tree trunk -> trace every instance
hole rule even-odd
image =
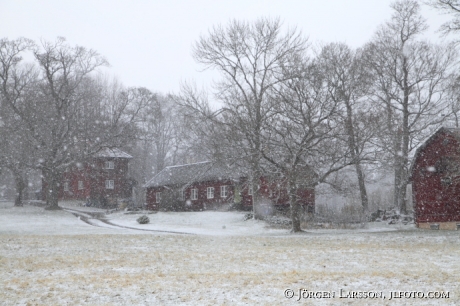
[[[156,156],[155,157],[155,173],[158,173],[164,169],[165,161],[165,152],[163,144],[159,141],[155,141]]]
[[[257,164],[257,168],[254,169],[250,180],[250,189],[252,186],[252,201],[253,213],[254,219],[261,219],[261,218],[258,213],[259,209],[259,191],[260,176],[260,172],[261,171],[257,170],[258,166]]]
[[[22,174],[17,172],[15,173],[14,174],[15,178],[16,192],[15,202],[14,206],[23,206],[23,192],[26,187],[26,184],[22,175],[20,175]]]
[[[362,207],[364,213],[368,212],[369,209],[368,204],[368,199],[367,192],[365,184],[364,174],[360,164],[358,161],[355,165],[356,170],[358,178],[358,181],[360,192]]]
[[[402,163],[401,154],[402,156],[401,145],[402,142],[401,137],[401,130],[399,127],[398,129],[395,136],[394,155],[394,197],[393,201],[395,209],[400,209],[400,200],[399,202],[402,177]]]
[[[407,190],[407,184],[405,178],[402,182],[400,189],[399,202],[400,200],[400,213],[403,214],[407,214],[406,196]]]
[[[295,182],[296,181],[292,178],[289,179],[288,188],[289,198],[291,211],[292,229],[291,231],[294,233],[303,231],[301,229],[300,222],[301,208],[297,199],[297,190]]]
[[[409,126],[409,103],[410,87],[408,83],[409,74],[407,66],[407,60],[405,56],[403,57],[404,87],[403,111],[402,140],[402,144],[400,160],[400,176],[399,199],[399,209],[401,214],[407,214],[406,197],[407,180],[409,148],[410,133]]]
[[[46,198],[47,210],[57,210],[61,209],[58,205],[59,190],[60,182],[59,177],[60,177],[58,172],[57,169],[52,169],[44,171],[44,177],[46,184],[46,191],[45,189]]]
[[[356,144],[355,137],[355,133],[353,123],[353,112],[352,107],[349,100],[345,99],[346,106],[347,112],[346,126],[348,137],[348,144],[352,159],[354,160],[355,167],[358,179],[361,200],[363,212],[368,212],[368,201],[367,192],[364,179],[364,173],[363,173],[360,161],[359,151]]]

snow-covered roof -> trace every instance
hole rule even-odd
[[[95,157],[110,158],[126,158],[130,159],[133,158],[132,156],[125,152],[117,148],[104,148],[95,155]]]
[[[223,179],[237,179],[231,170],[226,165],[218,165],[209,161],[197,163],[166,167],[144,185],[145,188],[151,187],[170,186],[181,186],[195,182],[199,182]]]

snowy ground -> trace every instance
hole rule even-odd
[[[460,305],[460,232],[419,230],[411,226],[389,226],[382,223],[370,224],[367,228],[356,230],[311,230],[303,234],[292,235],[286,230],[267,228],[264,222],[252,220],[244,221],[244,213],[230,212],[158,213],[149,215],[150,224],[140,226],[135,220],[141,215],[127,215],[121,212],[106,215],[112,226],[94,219],[88,220],[99,226],[90,225],[66,211],[46,211],[39,207],[25,206],[21,208],[13,207],[11,203],[0,202],[0,305],[253,305]],[[438,299],[412,298],[390,298],[393,291],[416,291],[420,294],[436,291],[449,292],[449,298]],[[332,298],[296,300],[301,289],[311,292],[326,291],[336,295]],[[371,291],[384,294],[385,298],[366,299],[343,298],[352,291]],[[296,297],[289,299],[285,297],[285,289],[293,289]],[[85,210],[88,214],[95,209],[77,207],[66,202],[68,208]],[[167,231],[181,232],[187,234],[172,234]],[[121,228],[116,225],[144,230]]]

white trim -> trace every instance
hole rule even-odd
[[[105,161],[104,165],[104,169],[114,169],[114,161]]]
[[[160,203],[161,199],[161,192],[157,192],[156,191],[155,196],[156,203]]]
[[[83,190],[84,188],[84,182],[80,180],[78,182],[78,190]]]
[[[248,188],[248,195],[252,196],[253,194],[253,189],[252,185],[249,185]]]
[[[192,190],[191,188],[191,200],[198,200],[198,190],[197,188],[193,188]]]
[[[228,195],[228,186],[226,185],[222,185],[224,186],[220,186],[220,192],[221,198],[226,198]]]
[[[67,182],[64,182],[63,187],[63,191],[69,192],[67,191],[69,191],[69,182],[65,181]]]
[[[114,189],[114,180],[107,180],[106,179],[105,184],[106,189]]]
[[[214,197],[214,187],[207,187],[207,199],[213,199]]]

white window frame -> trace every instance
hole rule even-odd
[[[160,203],[161,199],[161,192],[157,192],[156,191],[155,196],[156,203]]]
[[[67,192],[69,191],[69,182],[65,181],[67,182],[64,182],[63,189],[66,193]]]
[[[197,188],[193,188],[192,190],[191,188],[191,200],[198,200],[198,190]]]
[[[214,187],[207,187],[207,199],[213,199],[214,197]]]
[[[250,185],[248,187],[248,195],[252,196],[253,194],[253,187],[254,186]]]
[[[185,200],[185,190],[180,190],[180,192],[179,196],[180,200]]]
[[[106,189],[114,189],[114,180],[107,180],[106,179],[105,184]]]
[[[228,186],[226,185],[222,185],[224,186],[220,186],[220,192],[221,198],[225,198],[228,197]]]
[[[84,182],[80,180],[78,182],[78,190],[83,190],[84,188]]]
[[[104,168],[107,169],[114,169],[114,161],[105,161]]]

